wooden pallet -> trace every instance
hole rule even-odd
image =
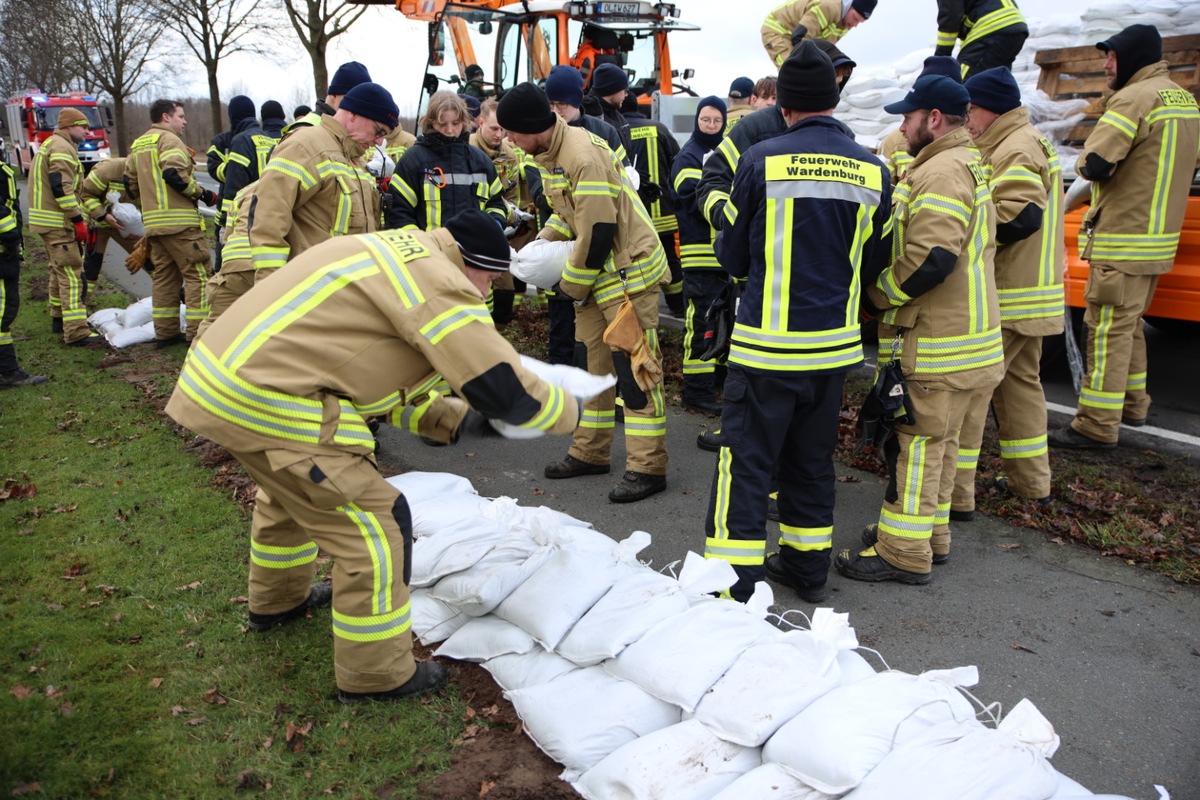
[[[1063,144],[1077,147],[1081,145],[1104,110],[1104,102],[1110,94],[1104,73],[1105,54],[1093,45],[1040,51],[1035,55],[1035,62],[1042,68],[1037,87],[1054,100],[1086,99],[1090,101],[1084,120],[1065,136]],[[1194,92],[1200,91],[1200,33],[1182,36],[1164,37],[1163,42],[1163,57],[1170,65],[1172,79],[1182,87]]]

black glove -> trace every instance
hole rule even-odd
[[[468,436],[480,438],[492,438],[501,436],[488,422],[487,418],[473,409],[469,409],[460,424],[455,437],[456,442],[464,436]]]
[[[13,230],[0,235],[0,258],[11,260],[20,260],[23,256],[23,241],[22,236],[19,230]]]
[[[648,180],[643,180],[638,190],[638,194],[644,205],[648,206],[660,199],[662,195],[661,187],[657,184]]]
[[[215,207],[217,204],[217,195],[212,190],[206,189],[202,189],[199,200],[210,207]]]

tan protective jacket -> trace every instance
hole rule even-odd
[[[460,255],[450,233],[392,230],[329,241],[300,256],[239,299],[191,348],[166,411],[178,423],[236,452],[264,452],[280,470],[300,460],[295,454],[372,453],[375,441],[364,419],[385,414],[404,428],[445,442],[453,439],[470,404],[487,417],[553,433],[570,433],[578,424],[578,404],[571,395],[525,371],[514,348],[497,332],[477,290],[466,278]],[[439,372],[462,400],[428,392]]]
[[[221,272],[228,274],[255,270],[248,232],[249,209],[258,201],[256,191],[259,181],[254,181],[246,186],[232,199],[226,219],[226,237],[222,252]]]
[[[755,111],[753,107],[747,103],[741,102],[728,106],[726,114],[726,133],[743,117]]]
[[[400,159],[409,147],[416,142],[416,137],[410,132],[397,127],[385,139],[385,154],[392,159],[394,163],[398,164]]]
[[[362,165],[363,148],[351,139],[342,125],[332,116],[322,116],[319,125],[296,128],[277,145],[258,183],[256,209],[248,231],[255,269],[276,269],[314,245],[333,237],[378,230],[381,211],[380,197],[375,180]]]
[[[908,142],[906,136],[897,128],[887,135],[878,146],[877,153],[886,163],[893,185],[897,185],[902,179],[913,158],[908,151]]]
[[[1200,161],[1200,115],[1195,97],[1170,79],[1166,60],[1140,69],[1123,88],[1113,94],[1106,102],[1106,110],[1087,139],[1076,165],[1082,175],[1089,155],[1094,154],[1116,166],[1108,179],[1093,180],[1092,203],[1083,230],[1092,232],[1082,257],[1134,276],[1167,273],[1173,266],[1193,174]]]
[[[41,234],[73,229],[73,218],[83,218],[78,198],[82,169],[77,153],[77,146],[65,129],[57,129],[41,146],[33,159],[28,180],[29,192],[29,222],[31,231]],[[53,173],[61,176],[62,197],[54,197],[50,177]]]
[[[534,157],[542,178],[543,190],[554,213],[538,236],[553,241],[576,240],[559,285],[565,293],[579,302],[593,298],[602,308],[623,300],[622,281],[618,271],[624,270],[624,284],[629,294],[655,289],[667,273],[668,267],[665,253],[648,214],[607,142],[582,128],[571,127],[557,117],[551,145],[546,152]],[[598,233],[602,235],[614,226],[613,245],[607,253],[593,253],[593,240]]]
[[[130,195],[140,206],[147,236],[168,235],[195,228],[204,229],[196,204],[204,190],[195,180],[192,152],[169,127],[157,122],[144,134],[133,142],[125,167],[125,171]],[[167,184],[163,177],[163,171],[173,167],[186,186],[182,192]]]
[[[835,43],[850,31],[840,26],[844,16],[842,0],[793,0],[773,9],[764,21],[760,31],[763,45],[778,68],[793,50],[792,34],[798,24],[804,24],[809,38],[822,39]]]
[[[995,236],[995,210],[984,173],[965,129],[960,128],[926,145],[914,159],[894,193],[893,230],[893,262],[867,291],[871,303],[882,310],[879,333],[881,360],[887,358],[890,339],[902,336],[901,368],[907,377],[962,390],[997,383],[1003,375],[1003,348],[994,272]]]
[[[1022,107],[1001,115],[975,143],[981,154],[996,210],[997,240],[995,271],[1002,327],[1026,336],[1052,335],[1063,331],[1063,276],[1065,253],[1062,170],[1054,145],[1030,124],[1028,112]],[[1030,232],[1022,215],[1031,204],[1041,211],[1040,227]],[[1004,244],[1010,230],[1024,238]]]
[[[114,228],[103,220],[109,207],[108,194],[113,193],[119,194],[119,202],[131,202],[123,181],[126,158],[114,157],[103,160],[95,165],[81,182],[79,195],[81,204],[96,229],[110,229]]]
[[[477,130],[469,137],[469,144],[483,151],[493,163],[502,188],[502,196],[509,203],[527,212],[537,212],[533,203],[532,192],[527,184],[525,172],[526,165],[523,154],[519,153],[507,139],[502,140],[498,148],[492,148],[483,139]]]

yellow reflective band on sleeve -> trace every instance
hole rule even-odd
[[[790,36],[791,32],[775,17],[775,13],[788,7],[792,3],[786,3],[772,10],[764,20],[763,27],[771,31],[785,35]]]
[[[1039,186],[1043,186],[1043,181],[1041,175],[1035,171],[1027,167],[1021,166],[1012,166],[1000,175],[993,177],[990,182],[993,186],[1003,182],[1028,182],[1033,183]]]
[[[577,197],[584,196],[601,196],[616,199],[619,195],[622,189],[619,185],[601,181],[580,181],[575,188],[575,194]]]
[[[1046,434],[1023,439],[999,439],[1001,457],[1005,459],[1017,459],[1037,457],[1048,453],[1048,438]]]
[[[680,169],[674,180],[673,187],[677,193],[680,191],[683,184],[690,180],[699,181],[702,174],[701,168],[689,167]]]
[[[1104,113],[1098,121],[1098,124],[1108,124],[1127,136],[1131,139],[1135,138],[1137,133],[1137,123],[1122,115],[1117,112],[1109,110]]]
[[[432,405],[441,395],[437,392],[429,392],[420,402],[406,405],[392,411],[389,418],[391,424],[412,434],[419,434],[421,420]]]
[[[401,392],[395,391],[376,402],[365,404],[355,404],[354,408],[361,416],[377,416],[385,414],[401,402]]]
[[[517,427],[539,430],[550,430],[560,419],[566,407],[566,393],[562,388],[552,385],[548,385],[550,391],[549,396],[539,412],[527,422],[521,424]]]
[[[1008,27],[1024,23],[1024,17],[1011,0],[1003,0],[1001,8],[986,14],[973,22],[966,37],[963,41],[964,47],[986,36],[990,35]]]
[[[477,322],[490,326],[494,324],[485,307],[481,304],[476,306],[467,306],[463,305],[455,306],[441,313],[420,328],[419,332],[433,345],[440,343],[446,336],[472,322]]]
[[[275,157],[267,164],[266,171],[275,171],[294,179],[299,182],[302,190],[310,190],[316,186],[318,181],[307,169],[298,163],[281,157]]]
[[[251,559],[254,564],[269,569],[287,569],[312,563],[316,560],[318,553],[318,546],[313,542],[293,547],[266,545],[251,539]]]
[[[812,528],[796,527],[780,523],[780,536],[778,542],[781,547],[789,547],[798,551],[817,551],[831,549],[833,526]]]
[[[931,193],[926,193],[911,200],[910,207],[912,217],[922,210],[926,209],[951,216],[960,221],[965,225],[969,225],[971,212],[970,206],[956,199]]]
[[[416,193],[405,181],[398,178],[390,182],[389,186],[396,192],[407,205],[413,208],[417,207],[418,199]]]
[[[548,229],[553,231],[568,240],[575,238],[574,232],[565,222],[565,221],[555,213],[547,222],[545,226]]]
[[[234,152],[230,152],[227,161],[238,164],[246,168],[250,166],[250,160],[246,157],[239,153]]]
[[[958,31],[938,31],[936,42],[937,47],[953,47],[957,41],[958,35]]]

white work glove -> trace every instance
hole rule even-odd
[[[395,163],[393,159],[387,155],[383,147],[376,145],[371,147],[369,151],[371,155],[366,164],[367,171],[378,180],[381,180],[389,177],[394,173]]]
[[[572,241],[553,242],[543,239],[534,239],[517,252],[510,265],[510,273],[516,278],[543,289],[553,288],[561,278],[574,245]]]
[[[634,167],[630,166],[625,166],[624,169],[630,181],[635,192],[640,189],[640,175]]]
[[[524,211],[513,204],[505,201],[508,212],[508,218],[511,223],[504,228],[506,238],[511,238],[519,232],[524,225],[534,219],[534,215]]]

